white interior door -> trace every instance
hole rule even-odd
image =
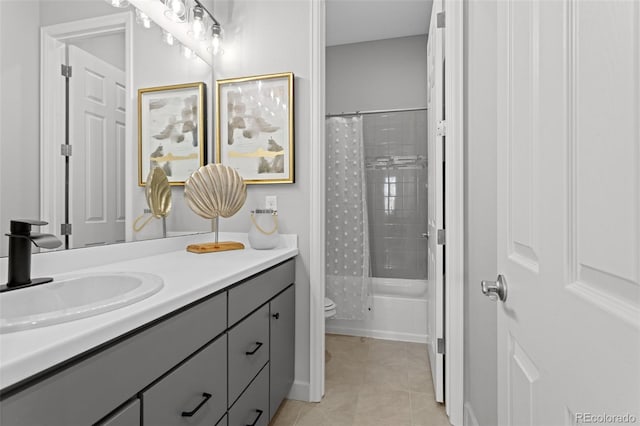
[[[126,102],[125,75],[123,71],[74,46],[69,46],[68,56],[73,72],[70,82],[69,96],[70,142],[73,148],[70,170],[70,214],[73,231],[71,238],[72,247],[83,247],[125,241],[125,189],[124,184],[125,148],[125,106]]]
[[[427,101],[428,113],[428,152],[427,156],[428,178],[428,248],[427,252],[428,258],[428,330],[428,349],[436,401],[444,402],[444,269],[443,246],[438,243],[438,230],[444,229],[444,183],[443,179],[444,143],[444,137],[438,129],[438,124],[444,120],[443,35],[443,30],[438,28],[436,22],[438,13],[442,10],[443,4],[442,0],[436,0],[433,5],[427,49],[428,65],[428,97]]]
[[[498,271],[506,277],[508,289],[506,302],[498,302],[498,409],[500,425],[560,425],[629,423],[612,416],[635,416],[634,424],[640,420],[640,2],[619,0],[567,1],[525,1],[498,1]]]

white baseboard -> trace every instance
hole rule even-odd
[[[427,343],[427,336],[424,334],[418,334],[380,330],[362,329],[363,328],[346,327],[331,325],[329,321],[324,329],[326,333],[346,335],[365,337],[369,337],[378,339],[409,342],[420,343]]]
[[[318,402],[316,401],[310,401],[310,386],[309,382],[295,381],[293,384],[287,397],[287,399],[291,399],[296,400],[308,402]]]
[[[464,405],[464,426],[479,426],[479,424],[472,407],[469,402],[465,402]]]

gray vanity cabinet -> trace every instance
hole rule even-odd
[[[290,390],[294,380],[295,354],[295,287],[291,286],[270,302],[270,408],[270,419],[274,416],[279,406]]]
[[[69,426],[81,425],[118,426],[206,425],[226,426],[267,425],[291,387],[294,367],[294,281],[295,261],[291,259],[180,309],[50,370],[45,374],[26,380],[14,389],[2,389],[0,396],[0,425],[5,426]]]

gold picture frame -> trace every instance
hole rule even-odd
[[[206,86],[204,82],[173,85],[138,89],[138,186],[145,186],[145,180],[153,167],[162,167],[172,186],[183,186],[188,177],[206,163],[207,142],[206,119]]]
[[[216,161],[237,170],[247,184],[294,183],[294,76],[292,72],[281,73],[220,80],[216,80]]]

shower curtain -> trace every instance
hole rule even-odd
[[[362,319],[371,306],[371,290],[365,174],[362,117],[333,117],[327,119],[326,126],[326,177],[326,295],[337,304],[336,319]]]

